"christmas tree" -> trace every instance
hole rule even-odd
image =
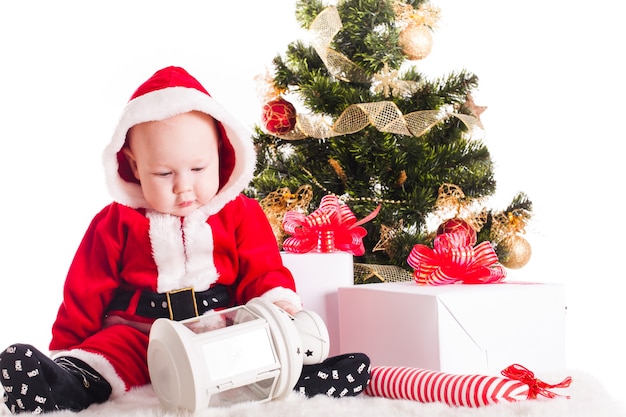
[[[323,195],[334,194],[347,204],[359,220],[380,206],[378,216],[364,225],[368,234],[362,239],[367,252],[355,262],[376,265],[390,265],[408,270],[407,257],[415,244],[431,245],[436,234],[458,228],[470,228],[477,233],[477,242],[491,241],[501,262],[519,268],[527,259],[529,247],[520,235],[531,213],[531,203],[521,191],[504,210],[495,211],[483,205],[484,199],[496,190],[491,156],[484,142],[480,115],[485,108],[474,104],[472,93],[478,86],[478,77],[466,70],[448,74],[437,79],[429,79],[419,72],[419,61],[429,55],[440,10],[423,0],[341,0],[335,5],[325,5],[321,0],[299,0],[296,5],[296,20],[310,34],[308,42],[296,40],[289,44],[286,52],[273,58],[273,72],[264,79],[265,101],[262,126],[255,128],[254,139],[258,153],[256,175],[247,193],[264,202],[268,217],[277,216],[280,222],[281,208],[313,211]],[[526,250],[525,259],[512,258],[519,250]]]

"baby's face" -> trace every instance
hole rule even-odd
[[[189,214],[197,208],[207,203],[217,194],[219,185],[219,136],[216,123],[210,116],[195,111],[178,115],[164,120],[141,123],[131,128],[128,136],[129,148],[124,151],[135,176],[140,182],[143,194],[149,205],[156,211],[183,217]]]

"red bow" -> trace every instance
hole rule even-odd
[[[407,260],[408,264],[414,268],[413,276],[416,282],[423,285],[437,285],[452,284],[460,281],[466,284],[482,284],[498,282],[506,278],[506,272],[502,266],[498,264],[498,258],[490,242],[484,241],[474,247],[467,245],[467,238],[466,233],[458,233],[443,233],[437,236],[434,241],[434,250],[424,245],[418,244],[414,246]]]
[[[292,236],[284,240],[283,249],[288,252],[301,253],[309,252],[314,250],[318,252],[332,252],[336,250],[348,252],[358,256],[363,255],[365,251],[362,239],[367,233],[361,225],[374,218],[380,210],[380,205],[365,218],[357,222],[356,217],[346,204],[341,204],[338,198],[334,195],[325,195],[321,200],[319,208],[307,216],[297,211],[287,211],[283,218],[283,230]]]
[[[559,383],[554,385],[548,384],[536,378],[532,372],[526,368],[518,364],[514,364],[501,371],[502,375],[511,379],[517,380],[529,386],[528,399],[536,399],[539,394],[547,398],[554,398],[562,395],[547,390],[554,388],[568,388],[573,380],[569,376]],[[569,396],[563,396],[564,397],[569,399]]]

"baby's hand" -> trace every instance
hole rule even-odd
[[[299,311],[303,308],[299,307],[288,301],[281,301],[283,300],[274,302],[275,305],[283,310],[289,314],[293,316]]]

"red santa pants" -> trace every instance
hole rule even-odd
[[[103,329],[99,331],[74,348],[98,354],[106,358],[114,368],[119,376],[125,384],[127,391],[135,386],[140,386],[150,383],[150,380],[147,363],[147,349],[149,340],[149,336],[141,331],[130,326],[118,324]]]

